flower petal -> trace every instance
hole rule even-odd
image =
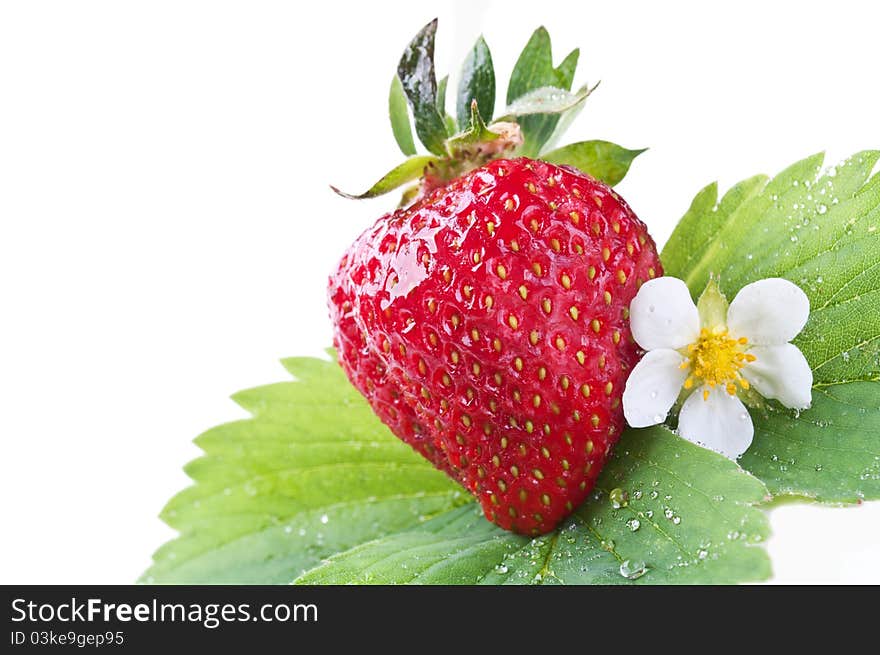
[[[791,341],[803,328],[809,316],[809,300],[805,294],[798,286],[787,280],[780,278],[768,278],[749,284],[742,288],[730,304],[728,315],[728,327],[733,335],[745,337],[752,343],[758,345],[778,345]]]
[[[690,395],[682,407],[679,418],[678,434],[688,440],[717,452],[731,459],[737,459],[751,444],[754,431],[753,424],[746,408],[738,398],[729,394],[719,386],[714,389],[705,386]],[[706,400],[703,399],[705,390],[709,392]]]
[[[797,409],[804,409],[810,406],[813,375],[809,365],[800,350],[790,343],[776,346],[756,346],[748,351],[757,358],[742,368],[741,373],[755,389],[759,393],[764,397],[777,400],[787,407]]]
[[[678,349],[696,341],[699,334],[699,318],[697,309],[684,282],[676,278],[666,276],[650,280],[643,284],[632,301],[630,307],[630,321],[633,337],[640,346],[646,350],[661,348]]]
[[[685,358],[672,349],[657,349],[649,352],[639,361],[628,377],[622,399],[626,421],[633,427],[645,427],[663,422],[676,399],[689,371],[680,367]]]

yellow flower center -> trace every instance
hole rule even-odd
[[[727,328],[717,327],[711,330],[702,328],[697,342],[688,345],[684,354],[687,358],[680,366],[684,369],[690,369],[690,373],[684,383],[684,389],[692,389],[697,379],[710,388],[721,386],[731,395],[736,395],[738,383],[743,389],[749,389],[749,382],[738,372],[745,364],[756,360],[755,356],[745,351],[748,341],[745,337],[735,338],[729,336]],[[709,390],[703,390],[703,399],[708,400]]]

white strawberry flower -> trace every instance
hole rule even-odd
[[[809,316],[809,299],[797,285],[780,278],[765,279],[744,286],[729,305],[713,279],[695,305],[684,281],[671,277],[660,277],[644,283],[631,303],[630,318],[633,337],[647,352],[629,375],[623,396],[624,415],[632,427],[644,427],[662,423],[677,400],[683,400],[679,414],[677,432],[684,438],[734,459],[746,451],[752,441],[754,428],[743,399],[754,405],[755,393],[795,409],[805,409],[811,404],[812,371],[800,350],[790,342],[803,328]]]

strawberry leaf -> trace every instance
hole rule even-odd
[[[666,274],[684,279],[694,295],[703,289],[711,273],[718,276],[721,289],[731,301],[742,286],[762,278],[783,277],[800,286],[811,300],[811,315],[804,330],[794,341],[812,366],[815,383],[812,408],[795,415],[772,404],[763,415],[754,412],[755,438],[741,463],[767,483],[772,493],[801,495],[834,502],[848,502],[864,498],[880,498],[880,428],[877,417],[880,383],[880,175],[871,175],[880,153],[866,150],[823,172],[821,153],[796,163],[771,180],[760,175],[738,183],[718,201],[717,185],[709,185],[698,194],[661,253]]]
[[[437,110],[438,89],[434,66],[434,49],[437,20],[435,19],[426,25],[413,39],[407,47],[398,65],[398,76],[413,113],[417,134],[422,143],[430,152],[441,156],[445,154],[444,143],[447,136],[447,128],[443,117]]]
[[[195,484],[174,497],[163,510],[162,519],[181,534],[156,552],[153,565],[143,578],[144,582],[286,583],[334,553],[401,529],[408,529],[426,518],[461,505],[466,496],[454,483],[389,434],[334,361],[307,358],[284,360],[284,365],[297,379],[236,393],[234,400],[254,416],[210,429],[195,440],[205,454],[185,468]]]
[[[494,68],[490,51],[482,35],[468,54],[462,67],[458,90],[456,107],[459,130],[465,130],[470,126],[471,112],[471,105],[473,101],[477,102],[480,115],[491,121],[494,113],[496,86]]]
[[[539,27],[532,35],[514,66],[508,86],[506,101],[509,106],[528,93],[542,87],[556,87],[570,91],[579,54],[578,49],[568,55],[558,68],[553,68],[550,36],[544,27]],[[552,136],[560,119],[558,114],[538,114],[524,117],[520,123],[524,136],[524,143],[521,149],[522,156],[535,157]]]
[[[412,156],[390,171],[365,192],[356,195],[347,193],[331,185],[331,189],[339,195],[351,199],[365,199],[382,195],[407,183],[422,177],[426,167],[439,161],[437,157],[430,155]]]
[[[572,166],[610,185],[614,186],[623,179],[635,157],[644,152],[646,149],[629,150],[607,141],[593,140],[571,144],[542,155],[541,159],[555,164]]]
[[[389,115],[393,133],[396,141],[402,153],[407,156],[416,155],[416,150],[411,129],[408,106],[399,77],[395,74],[392,80],[389,95]]]
[[[254,416],[209,430],[195,440],[205,454],[185,468],[195,484],[171,499],[161,517],[181,534],[155,552],[153,566],[142,576],[145,583],[182,583],[397,582],[459,583],[605,583],[730,582],[762,579],[769,575],[768,558],[758,544],[769,534],[766,516],[753,505],[765,499],[765,486],[724,458],[679,439],[663,428],[627,432],[600,478],[597,493],[559,531],[533,540],[506,532],[485,520],[467,493],[401,442],[382,425],[333,361],[303,358],[283,362],[296,379],[236,394],[235,400]],[[608,498],[615,487],[629,492],[628,504],[615,510]],[[640,577],[639,560],[647,569]]]
[[[508,118],[538,114],[562,114],[579,106],[592,92],[593,88],[584,87],[574,93],[555,87],[541,87],[523,95],[513,102],[504,110],[502,118]]]
[[[580,53],[578,48],[571,51],[555,70],[557,81],[555,85],[567,90],[571,89]]]
[[[804,496],[824,502],[852,503],[867,499],[880,499],[880,383],[871,380],[820,387],[814,390],[812,408],[799,414],[772,405],[755,424],[756,433],[752,445],[741,459],[741,465],[765,482],[774,494]]]

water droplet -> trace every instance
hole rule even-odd
[[[674,513],[672,509],[668,507],[664,509],[664,516],[668,519],[672,519],[674,515]]]
[[[500,574],[504,574],[508,573],[508,567],[504,564],[500,564],[495,567],[495,572],[499,573]]]
[[[827,212],[828,208],[825,204],[821,204],[817,206],[817,213],[821,215],[825,214]]]
[[[673,524],[677,525],[681,523],[681,518],[678,516],[674,516],[672,519]]]
[[[634,518],[627,521],[627,525],[630,529],[633,532],[637,531],[640,527],[640,521]]]
[[[817,472],[821,472],[823,468],[821,464],[817,464],[815,467],[815,469]]]
[[[287,534],[291,534],[293,530],[292,526],[289,525],[284,527],[284,532]]]
[[[328,516],[325,514],[320,517],[320,522],[323,524],[327,524],[329,520]]]
[[[628,505],[628,493],[620,488],[614,488],[609,494],[609,499],[613,508],[615,509],[619,509]]]
[[[634,580],[640,578],[647,572],[647,568],[644,562],[639,560],[631,560],[627,559],[620,564],[619,572],[621,576],[630,580]]]
[[[615,542],[614,541],[609,539],[610,540],[601,540],[600,544],[602,548],[608,551],[613,551],[615,546]]]

